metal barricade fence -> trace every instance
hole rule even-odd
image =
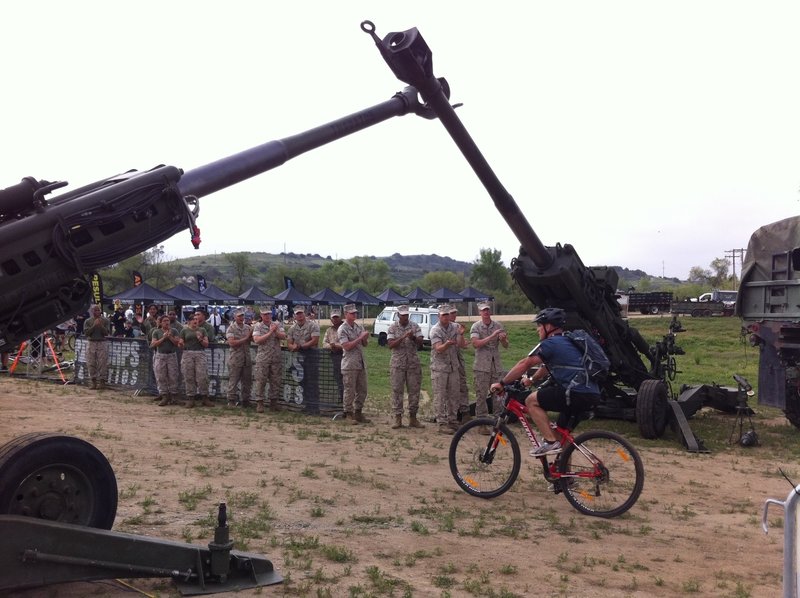
[[[800,586],[800,579],[798,579],[798,562],[800,558],[798,542],[798,523],[797,511],[800,506],[800,484],[791,490],[785,501],[779,501],[775,499],[766,499],[764,507],[762,521],[762,527],[765,533],[769,533],[768,520],[768,509],[771,504],[781,506],[784,510],[784,554],[783,577],[783,598],[798,598],[798,593]]]
[[[332,354],[327,350],[313,349],[297,352],[290,352],[284,348],[282,352],[284,363],[281,398],[283,405],[312,413],[319,412],[324,413],[342,411],[342,392],[340,366],[341,356]],[[112,387],[139,392],[157,393],[153,368],[153,353],[145,340],[136,338],[109,338],[107,344],[109,352],[107,384]],[[228,378],[228,346],[224,344],[212,344],[205,350],[208,366],[209,396],[225,398]],[[77,338],[75,349],[75,366],[74,383],[87,384],[88,372],[86,364],[86,349],[89,342],[84,338]],[[250,348],[255,364],[255,347]],[[182,354],[178,350],[178,360]]]

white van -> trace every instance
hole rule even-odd
[[[418,324],[422,332],[425,345],[430,345],[430,330],[438,321],[438,308],[409,306],[409,320]],[[377,337],[379,345],[384,346],[387,342],[387,333],[390,325],[398,319],[397,307],[386,307],[383,311],[379,313],[375,320],[373,331],[373,336]]]

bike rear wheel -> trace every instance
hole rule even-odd
[[[563,476],[559,482],[564,496],[576,510],[586,515],[609,518],[618,516],[629,510],[637,501],[642,491],[644,482],[644,470],[642,460],[635,448],[625,439],[617,434],[601,430],[592,430],[584,433],[575,438],[574,444],[569,445],[559,457],[558,471]]]
[[[450,469],[455,480],[462,489],[471,495],[487,499],[501,495],[511,487],[518,477],[521,464],[520,448],[516,439],[505,424],[501,424],[495,432],[495,418],[484,417],[472,420],[456,431],[452,439],[449,454]],[[481,434],[488,429],[491,435]]]
[[[65,337],[67,348],[68,346],[69,350],[74,352],[75,348],[76,336],[75,334],[70,334]]]

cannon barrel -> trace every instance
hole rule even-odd
[[[311,150],[382,122],[396,116],[400,116],[413,112],[425,116],[424,109],[420,106],[416,89],[408,87],[389,100],[301,133],[269,142],[190,170],[184,173],[177,185],[179,193],[184,196],[202,197],[231,186],[281,165],[290,159]]]
[[[384,59],[398,79],[418,89],[427,106],[435,113],[491,197],[498,211],[516,236],[524,250],[539,268],[548,268],[554,260],[549,249],[544,245],[531,227],[513,197],[504,187],[457,115],[440,80],[433,75],[432,62],[432,53],[416,27],[402,32],[391,32],[381,39],[376,35],[374,23],[365,20],[361,25],[362,30],[370,34]]]
[[[185,172],[176,167],[161,165],[146,171],[133,170],[83,186],[48,200],[44,198],[47,193],[66,184],[29,178],[0,192],[0,276],[5,281],[0,290],[0,351],[7,351],[20,342],[53,327],[85,309],[93,298],[87,275],[152,247],[188,228],[195,246],[199,246],[199,229],[195,224],[197,199],[274,168],[303,153],[394,117],[414,113],[425,118],[435,118],[431,110],[420,103],[417,90],[409,86],[388,100],[313,129],[250,149]]]
[[[641,356],[649,359],[649,347],[640,334],[623,320],[615,297],[617,273],[609,268],[586,268],[572,246],[545,247],[533,230],[510,193],[504,188],[451,106],[440,81],[433,74],[432,53],[417,29],[389,33],[382,39],[377,36],[373,22],[363,21],[361,29],[371,36],[383,58],[398,79],[418,89],[423,99],[440,120],[490,195],[497,209],[521,244],[520,256],[512,262],[512,274],[522,290],[538,307],[556,306],[567,310],[569,327],[588,329],[602,337],[615,375],[628,385],[638,388],[642,382],[650,377]]]

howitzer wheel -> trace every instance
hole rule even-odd
[[[90,443],[74,437],[39,432],[22,435],[0,447],[0,514],[29,516],[54,521],[111,530],[116,513],[118,496],[116,479],[113,470],[104,455]]]
[[[646,439],[656,439],[662,436],[666,428],[668,412],[668,393],[666,384],[660,380],[645,380],[639,388],[636,400],[636,419],[641,436]]]

